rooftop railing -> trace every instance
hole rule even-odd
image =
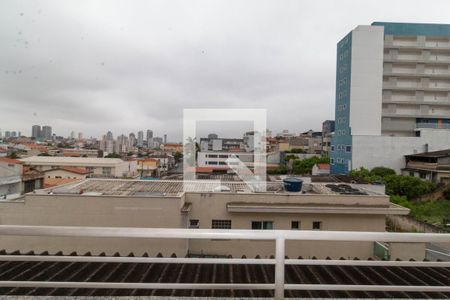
[[[179,239],[226,239],[249,240],[270,240],[275,241],[275,259],[196,258],[123,257],[60,256],[0,255],[0,261],[40,261],[63,262],[111,262],[120,263],[219,264],[275,265],[275,278],[274,283],[253,284],[231,283],[156,283],[130,282],[88,282],[24,281],[0,281],[0,287],[64,288],[128,289],[197,290],[197,289],[270,290],[275,290],[275,299],[283,299],[285,290],[305,290],[362,291],[440,292],[450,292],[450,286],[402,285],[375,285],[309,284],[285,284],[285,265],[324,265],[347,266],[381,266],[404,267],[450,267],[450,262],[402,261],[348,260],[285,259],[285,241],[290,240],[325,241],[386,242],[450,243],[450,234],[397,233],[379,232],[321,231],[306,231],[266,230],[262,231],[248,230],[177,229],[157,228],[123,228],[101,227],[20,226],[10,225],[0,225],[0,235],[5,236],[97,237],[120,238]]]

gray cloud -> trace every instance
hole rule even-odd
[[[29,135],[32,124],[50,124],[57,134],[66,135],[73,130],[83,132],[85,136],[99,136],[110,129],[116,135],[149,128],[159,135],[167,133],[170,140],[180,140],[182,133],[181,122],[182,108],[268,108],[268,127],[277,132],[285,128],[295,132],[320,128],[322,120],[334,118],[335,52],[337,41],[357,25],[380,21],[448,23],[449,1],[380,0],[376,1],[323,1],[105,1],[17,1],[3,0],[0,5],[0,126],[4,130],[17,130]]]

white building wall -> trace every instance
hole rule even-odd
[[[436,151],[450,148],[450,130],[444,130],[422,129],[420,137],[379,136],[353,136],[352,169],[357,169],[361,167],[370,169],[379,166],[384,166],[394,169],[399,175],[401,169],[405,167],[405,162],[404,155],[419,153],[427,151]]]
[[[349,122],[353,135],[381,135],[382,93],[383,75],[384,27],[378,26],[358,26],[352,33],[352,50],[351,73],[350,108],[350,118]]]

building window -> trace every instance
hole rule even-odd
[[[252,230],[269,230],[273,229],[273,221],[252,221]]]
[[[215,161],[210,161],[208,162],[207,163],[207,164],[212,165],[216,165],[219,163]]]
[[[109,167],[103,167],[102,170],[103,175],[108,176],[112,175],[111,174],[111,168]]]
[[[350,146],[346,146],[345,149],[346,152],[351,152],[351,148],[353,147]]]
[[[231,229],[231,220],[212,220],[212,223],[211,228],[214,229]]]
[[[335,164],[334,158],[330,158],[330,164],[333,165]]]
[[[228,155],[219,155],[219,158],[228,158]]]
[[[291,229],[294,230],[299,230],[300,228],[300,222],[298,221],[291,221]]]
[[[226,165],[226,162],[221,161],[220,160],[219,165]]]
[[[333,145],[331,145],[331,152],[334,152],[335,148],[335,146]]]
[[[314,230],[321,230],[322,224],[322,222],[320,221],[313,221],[312,228]]]
[[[189,224],[189,228],[199,228],[199,220],[197,219],[190,219]]]

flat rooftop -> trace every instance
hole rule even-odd
[[[124,196],[175,197],[180,196],[185,192],[218,193],[254,193],[243,181],[224,181],[202,180],[193,181],[171,180],[135,180],[113,179],[86,179],[79,183],[69,184],[37,191],[35,193],[49,194],[80,194],[96,196],[97,195]],[[304,183],[302,192],[298,193],[293,193],[285,191],[282,180],[275,182],[267,182],[267,193],[309,195],[313,194],[334,195],[355,195],[384,196],[384,192],[379,192],[375,190],[368,189],[366,185],[327,183]]]

